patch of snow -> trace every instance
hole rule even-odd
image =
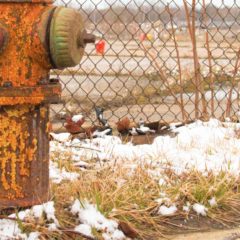
[[[48,225],[48,230],[51,231],[57,231],[59,226],[59,225],[54,224],[56,223],[51,223],[49,224]]]
[[[50,133],[50,137],[51,135],[53,139],[59,142],[66,142],[70,140],[71,134],[69,133],[57,133],[59,134],[54,133]]]
[[[166,182],[164,178],[160,178],[158,182],[160,186],[167,184],[166,183]]]
[[[17,239],[17,238],[21,239],[26,239],[26,235],[21,233],[21,231],[18,226],[17,222],[15,221],[4,219],[0,219],[0,239],[3,240],[7,240],[15,238]]]
[[[188,201],[186,204],[186,205],[183,206],[183,211],[188,212],[190,211],[191,205]]]
[[[76,123],[83,119],[84,118],[83,115],[79,114],[80,115],[75,115],[72,117],[72,121]]]
[[[217,202],[215,198],[216,197],[212,197],[212,198],[208,200],[209,203],[211,207],[213,207],[217,206]]]
[[[90,226],[86,224],[81,224],[77,226],[74,228],[75,231],[85,235],[86,236],[91,237],[93,238],[94,236],[92,234],[92,230]]]
[[[31,232],[28,237],[27,240],[39,240],[39,238],[41,234],[38,232]]]
[[[193,210],[199,215],[206,216],[207,214],[208,209],[203,205],[198,203],[194,203],[196,204],[193,204]]]
[[[35,218],[40,219],[43,215],[44,212],[46,216],[48,221],[53,221],[53,223],[49,224],[49,230],[56,230],[59,225],[58,221],[55,216],[55,213],[54,202],[48,202],[41,205],[38,205],[34,206],[30,209],[28,209],[18,212],[18,214],[13,214],[9,215],[9,218],[15,218],[15,219],[19,218],[20,220],[24,220],[30,217],[31,218]],[[20,227],[19,229],[17,221],[13,220],[4,219],[0,219],[0,239],[3,240],[15,239],[28,240],[36,240],[40,239],[40,237],[41,233],[37,232],[32,232],[27,236],[28,235],[22,233]]]
[[[34,206],[30,209],[28,209],[18,212],[18,215],[14,214],[16,213],[10,215],[9,217],[13,218],[17,218],[17,215],[21,221],[27,218],[28,217],[34,217],[35,219],[39,219],[43,216],[44,212],[46,216],[48,221],[52,221],[55,225],[59,227],[59,223],[55,216],[55,209],[53,200],[48,202],[44,203],[41,205],[36,205]]]
[[[78,139],[76,138],[72,140],[71,145],[74,146],[75,146],[81,143],[82,142]]]
[[[169,205],[171,203],[171,199],[167,197],[161,197],[155,200],[155,202],[156,202],[160,205],[164,204],[162,203]]]
[[[43,206],[41,205],[36,205],[32,207],[31,212],[30,214],[34,216],[36,219],[40,219],[42,216],[44,211],[43,210]]]
[[[104,239],[105,240],[122,240],[126,239],[126,237],[123,233],[123,232],[117,229],[111,234],[107,233],[103,233],[102,235]]]
[[[55,226],[59,226],[59,223],[55,216],[55,211],[54,202],[52,201],[50,201],[41,205],[43,208],[43,210],[46,215],[48,221],[52,221],[57,225]]]
[[[79,177],[79,174],[74,172],[68,172],[63,168],[64,169],[60,169],[58,168],[56,163],[51,161],[50,162],[50,166],[49,170],[50,178],[53,182],[57,184],[61,183],[61,181],[66,180],[74,181],[75,180]]]
[[[175,212],[176,214],[177,208],[175,205],[173,205],[169,207],[168,207],[164,205],[163,205],[159,207],[158,214],[165,216],[169,216],[174,214]]]
[[[71,213],[75,215],[77,214],[80,222],[83,224],[87,225],[92,228],[94,228],[100,231],[102,231],[106,234],[104,238],[103,234],[104,239],[118,239],[116,238],[107,238],[109,237],[113,237],[114,233],[115,234],[120,236],[120,230],[118,230],[118,224],[116,221],[107,219],[107,218],[100,213],[97,209],[95,205],[88,203],[85,199],[85,201],[81,203],[78,199],[76,199],[73,204],[71,208]],[[122,235],[124,236],[123,232]]]

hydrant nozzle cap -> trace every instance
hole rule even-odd
[[[83,21],[80,13],[76,10],[69,8],[61,7],[57,7],[54,12],[51,22],[50,31],[50,52],[52,60],[54,64],[54,68],[62,69],[63,68],[76,66],[80,61],[83,55],[84,51],[84,44],[79,44],[81,36],[84,31]]]

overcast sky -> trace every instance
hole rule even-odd
[[[144,3],[148,5],[151,5],[165,3],[165,4],[173,2],[172,0],[56,0],[56,2],[60,5],[64,5],[63,2],[69,3],[69,6],[75,6],[79,7],[79,4],[83,4],[83,8],[95,8],[97,5],[99,9],[104,8],[105,8],[109,6],[110,5],[116,6],[120,5],[125,5],[129,4],[133,6],[140,5]],[[219,7],[223,4],[228,6],[232,6],[234,4],[239,6],[240,8],[240,0],[205,0],[207,5],[211,2],[215,5]],[[175,0],[178,6],[182,5],[183,0]],[[195,1],[200,3],[203,1],[201,0],[197,0]],[[189,4],[190,2],[191,4],[192,0],[187,0]]]

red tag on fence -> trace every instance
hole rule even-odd
[[[142,33],[140,36],[140,40],[141,42],[146,40],[147,37],[145,33]]]
[[[97,43],[96,43],[95,47],[96,45],[96,50],[97,54],[99,54],[104,55],[105,51],[105,48],[106,44],[104,40],[101,40]]]

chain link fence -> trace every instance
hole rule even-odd
[[[57,5],[73,7],[80,11],[84,19],[86,29],[97,36],[96,45],[87,45],[84,58],[79,66],[61,71],[53,71],[51,75],[60,79],[63,87],[62,102],[56,105],[52,105],[51,118],[55,130],[62,129],[64,114],[71,115],[80,113],[85,116],[88,125],[94,124],[96,120],[94,108],[102,106],[105,110],[104,115],[113,127],[119,119],[126,117],[136,122],[141,118],[148,122],[160,121],[164,123],[183,122],[201,118],[206,119],[213,117],[221,119],[231,118],[233,120],[238,120],[239,100],[239,80],[240,36],[239,32],[240,12],[240,1],[236,0],[215,1],[203,0],[177,0],[173,1],[147,0],[101,0],[56,0]]]

